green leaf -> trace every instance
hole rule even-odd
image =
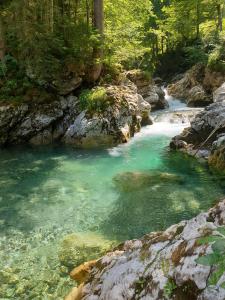
[[[225,235],[225,227],[218,227],[217,230],[218,232],[224,235]]]
[[[200,245],[202,245],[212,243],[222,239],[222,237],[216,236],[206,236],[208,237],[204,237],[197,240],[197,244]]]
[[[208,281],[210,285],[217,285],[218,283],[218,282],[223,274],[225,270],[224,261],[223,262],[223,263],[219,265],[217,269],[211,274]]]
[[[209,254],[205,256],[199,257],[200,258],[196,259],[196,263],[207,266],[211,266],[216,264],[220,262],[222,259],[223,261],[223,259],[220,254],[216,253],[211,253],[213,254]]]
[[[212,248],[214,252],[223,253],[225,252],[225,239],[219,239],[221,240],[217,240],[212,246]]]

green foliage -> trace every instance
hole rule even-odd
[[[171,298],[171,295],[172,297],[174,291],[177,287],[177,286],[173,279],[168,279],[168,280],[165,286],[164,287],[164,294],[167,298]]]
[[[210,53],[208,61],[208,66],[211,70],[216,71],[218,71],[224,73],[225,71],[225,56],[224,52],[225,48],[224,45],[219,45]]]
[[[225,271],[225,228],[223,227],[219,227],[212,235],[199,239],[198,242],[199,245],[210,244],[212,245],[212,253],[203,256],[198,258],[196,261],[199,264],[206,266],[210,266],[210,267],[214,266],[214,270],[210,276],[208,280],[208,284],[211,285],[218,285],[218,283]],[[224,288],[224,282],[223,282],[219,284]]]
[[[207,64],[208,58],[208,56],[202,44],[198,45],[195,45],[187,47],[184,48],[185,56],[187,65],[191,66],[196,64],[198,63]]]
[[[97,87],[97,88],[90,90],[83,90],[80,95],[79,98],[80,102],[80,106],[82,110],[87,110],[90,112],[94,111],[101,112],[103,111],[109,106],[110,102],[106,94],[106,92],[105,88],[101,87]]]

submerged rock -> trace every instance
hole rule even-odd
[[[213,253],[212,244],[209,242],[202,243],[199,239],[215,234],[220,226],[225,225],[225,199],[207,213],[201,213],[196,217],[188,221],[184,221],[172,226],[163,232],[157,232],[149,234],[138,240],[127,241],[100,259],[90,268],[89,275],[79,287],[73,290],[67,299],[74,300],[82,299],[89,300],[105,299],[116,300],[147,299],[151,300],[178,299],[203,300],[224,299],[225,295],[225,290],[218,285],[220,278],[214,278],[214,284],[210,283],[210,279],[216,270],[215,265],[213,268],[206,264],[204,265],[197,262],[197,258]]]
[[[121,191],[129,192],[130,191],[141,189],[148,186],[168,182],[182,184],[183,180],[181,176],[174,174],[166,173],[154,172],[148,171],[150,172],[127,172],[120,174],[117,175],[113,180],[117,188]]]
[[[113,246],[113,242],[105,239],[101,236],[93,233],[87,234],[89,233],[77,233],[75,234],[71,234],[66,236],[61,243],[58,254],[59,259],[61,264],[71,269],[88,260],[93,259],[102,255]]]

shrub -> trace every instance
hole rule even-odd
[[[191,66],[196,64],[199,63],[207,64],[208,56],[205,51],[203,47],[204,46],[200,44],[200,45],[189,46],[189,47],[184,48],[185,55],[185,59],[188,65]]]
[[[220,72],[224,73],[225,71],[225,61],[224,61],[222,56],[223,52],[223,47],[221,46],[217,47],[213,50],[209,56],[208,62],[208,66],[211,70]]]
[[[103,87],[97,87],[97,88],[90,90],[87,89],[82,91],[79,98],[80,102],[80,105],[81,109],[86,110],[87,110],[90,112],[97,111],[95,112],[100,112],[107,108],[108,107],[110,103],[109,104],[109,99],[106,94],[106,89]]]

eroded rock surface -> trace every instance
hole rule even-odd
[[[136,86],[129,82],[125,84],[118,86],[110,86],[106,87],[106,96],[110,103],[110,105],[106,106],[103,111],[97,112],[82,111],[75,119],[73,123],[66,132],[64,139],[65,143],[85,147],[90,147],[102,145],[113,145],[119,143],[126,143],[135,133],[139,131],[142,125],[146,125],[153,124],[149,116],[150,114],[151,107],[137,92]]]
[[[90,300],[121,300],[146,299],[150,300],[179,299],[204,300],[225,299],[225,290],[219,286],[209,286],[208,280],[210,276],[216,269],[209,266],[202,265],[196,262],[197,258],[213,252],[211,243],[203,244],[199,242],[200,238],[208,236],[216,232],[219,227],[225,225],[225,199],[206,213],[201,213],[196,217],[188,221],[183,221],[176,225],[172,226],[163,232],[155,232],[145,236],[139,240],[127,241],[111,252],[106,255],[95,263],[90,269],[89,278],[85,277],[85,281],[81,284],[79,288],[73,290],[68,299],[75,300],[81,299]],[[82,268],[76,271],[76,277],[82,272]],[[222,280],[224,273],[219,279],[218,277],[218,282]],[[84,265],[85,271],[88,267]]]
[[[133,136],[135,132],[139,131],[141,126],[152,124],[150,117],[150,112],[151,108],[150,104],[143,100],[142,96],[138,94],[136,86],[130,82],[117,86],[108,86],[105,88],[110,104],[105,107],[101,112],[96,111],[92,112],[86,110],[82,111],[77,97],[73,96],[61,97],[48,103],[28,103],[15,105],[11,104],[0,106],[0,146],[29,143],[35,145],[51,144],[57,142],[61,142],[81,147],[89,147],[107,145],[111,145],[126,142]]]
[[[48,103],[29,103],[18,105],[6,105],[0,106],[0,146],[12,144],[20,144],[24,143],[39,144],[49,144],[59,140],[63,136],[66,129],[78,113],[78,100],[75,96],[70,96],[65,98],[63,97],[55,101]]]
[[[152,79],[148,78],[148,77],[143,71],[139,70],[133,70],[126,72],[126,77],[130,80],[136,85],[138,89],[138,93],[144,98],[144,100],[148,102],[151,106],[152,111],[166,108],[169,106],[168,103],[165,98],[165,94],[163,90],[160,85],[161,81],[158,79],[156,79],[156,82],[160,84],[159,85],[155,83]]]
[[[188,153],[194,155],[201,157],[208,158],[209,164],[221,170],[225,170],[225,110],[224,91],[224,84],[214,92],[214,103],[207,107],[197,115],[191,123],[191,127],[186,129],[179,135],[173,138],[171,145],[171,149],[178,149]]]
[[[212,72],[203,65],[199,64],[200,65],[196,65],[184,74],[182,78],[168,86],[168,91],[170,95],[174,97],[179,99],[183,99],[187,101],[188,106],[193,107],[204,107],[208,105],[214,101],[212,95],[215,90],[223,83],[225,79],[224,75],[217,72]]]

